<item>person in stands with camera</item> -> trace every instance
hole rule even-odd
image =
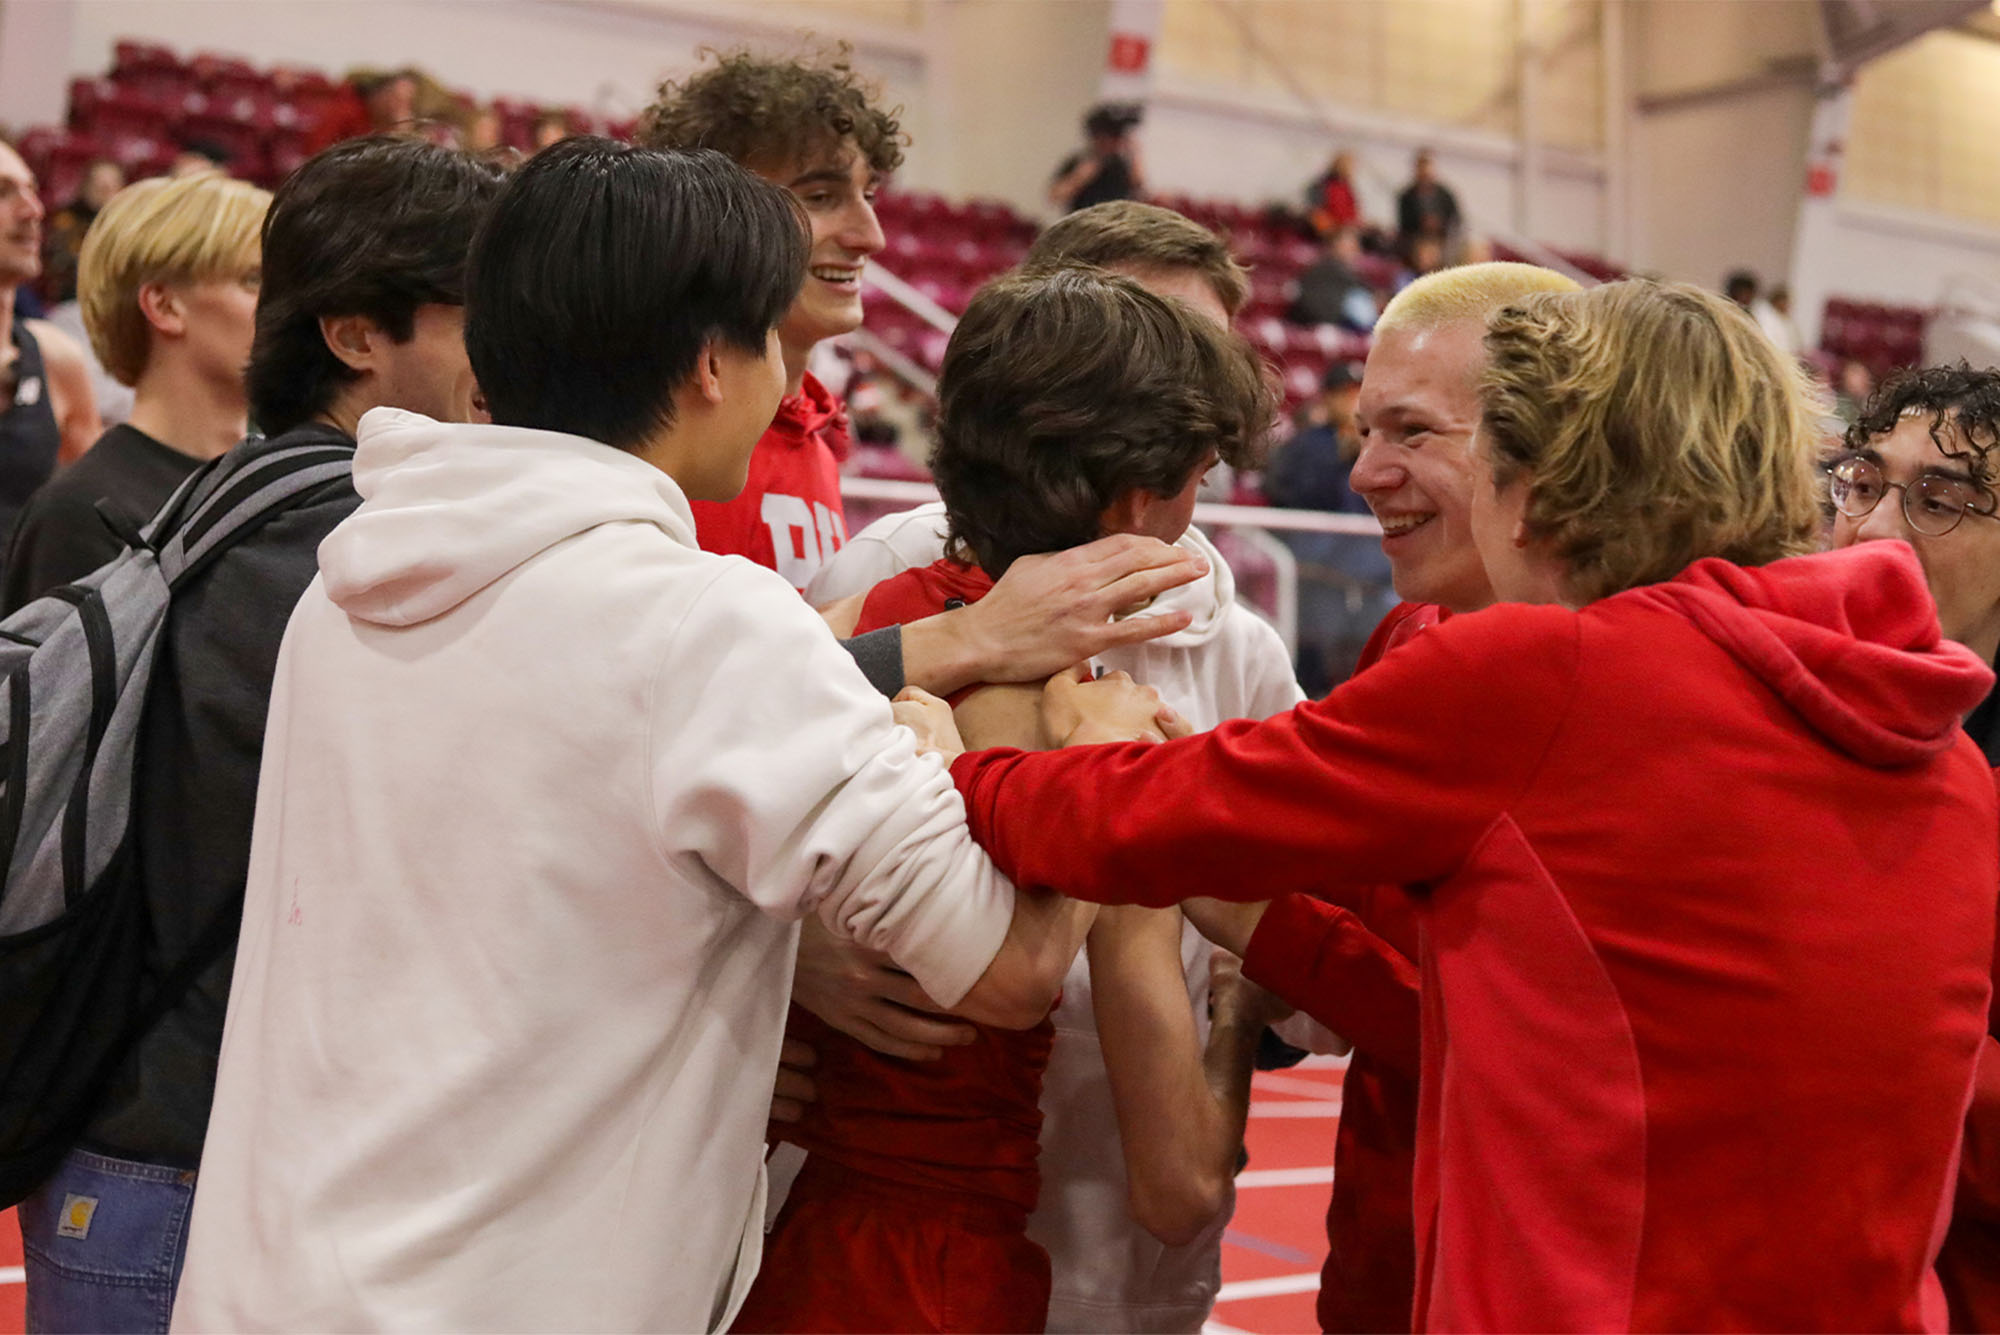
[[[1143,116],[1140,108],[1132,104],[1105,103],[1093,108],[1083,123],[1089,146],[1067,158],[1057,170],[1049,191],[1050,201],[1068,213],[1111,201],[1139,198],[1145,193],[1145,179],[1134,134]]]

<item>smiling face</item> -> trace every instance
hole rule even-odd
[[[1836,513],[1831,539],[1837,548],[1873,540],[1899,540],[1909,544],[1919,558],[1937,605],[1944,635],[1990,657],[2000,642],[2000,519],[1969,510],[1952,531],[1937,536],[1920,533],[1907,522],[1901,492],[1891,487],[1867,514],[1858,518]],[[1931,437],[1929,413],[1903,418],[1889,434],[1874,438],[1860,454],[1878,466],[1886,483],[1908,486],[1926,474],[1967,481],[1967,459],[1950,457]],[[1967,485],[1964,492],[1978,510],[1990,507],[1994,501]]]
[[[35,178],[21,157],[10,147],[0,143],[0,280],[10,287],[38,276],[41,270],[42,225],[44,213]]]
[[[884,249],[885,239],[872,204],[880,182],[866,157],[847,139],[830,154],[760,174],[790,190],[803,207],[811,223],[812,242],[807,279],[778,329],[788,365],[802,372],[807,354],[818,341],[857,330],[862,321],[861,277],[865,260]]]
[[[1383,550],[1390,562],[1395,590],[1404,600],[1438,604],[1454,612],[1477,611],[1495,598],[1472,532],[1470,512],[1474,441],[1482,412],[1476,382],[1486,363],[1482,323],[1465,319],[1429,328],[1396,328],[1378,334],[1366,364],[1356,415],[1363,444],[1349,480],[1384,527]]]

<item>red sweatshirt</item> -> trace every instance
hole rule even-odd
[[[1505,605],[1438,625],[1319,703],[1173,743],[963,756],[954,768],[976,834],[1020,885],[1158,905],[1225,887],[1245,897],[1393,883],[1413,886],[1422,926],[1423,1066],[1416,1173],[1417,1327],[1425,1329],[1940,1329],[1945,1305],[1931,1267],[1943,1235],[1991,987],[2000,827],[1991,772],[1958,721],[1991,687],[1991,670],[1941,635],[1919,566],[1902,544],[1876,543],[1746,570],[1718,560],[1583,608]]]
[[[1248,944],[1243,962],[1246,975],[1353,1043],[1334,1150],[1334,1186],[1326,1218],[1328,1248],[1315,1310],[1323,1331],[1343,1334],[1408,1330],[1415,1286],[1415,1247],[1411,1200],[1416,1138],[1420,1022],[1417,924],[1413,906],[1396,887],[1381,887],[1371,894],[1360,916],[1305,894],[1288,895],[1274,902]],[[1357,674],[1447,615],[1435,606],[1404,603],[1385,616],[1360,656]]]
[[[809,373],[800,392],[782,399],[776,417],[753,451],[744,490],[731,502],[690,501],[701,548],[712,553],[741,555],[784,576],[800,591],[846,541],[838,466],[851,447],[844,405]]]

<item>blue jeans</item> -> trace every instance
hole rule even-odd
[[[196,1175],[191,1171],[128,1161],[78,1150],[70,1152],[51,1179],[18,1206],[26,1273],[26,1329],[33,1335],[65,1335],[70,1332],[102,1332],[108,1335],[167,1331],[184,1258]]]

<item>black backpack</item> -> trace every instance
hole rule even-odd
[[[351,474],[351,448],[305,443],[253,456],[234,450],[193,473],[112,563],[29,604],[0,624],[0,1207],[17,1203],[49,1176],[90,1120],[109,1083],[134,1045],[236,938],[241,902],[230,904],[204,927],[187,957],[149,979],[146,961],[151,926],[134,856],[131,815],[136,744],[152,668],[174,591],[240,538],[314,489]]]

